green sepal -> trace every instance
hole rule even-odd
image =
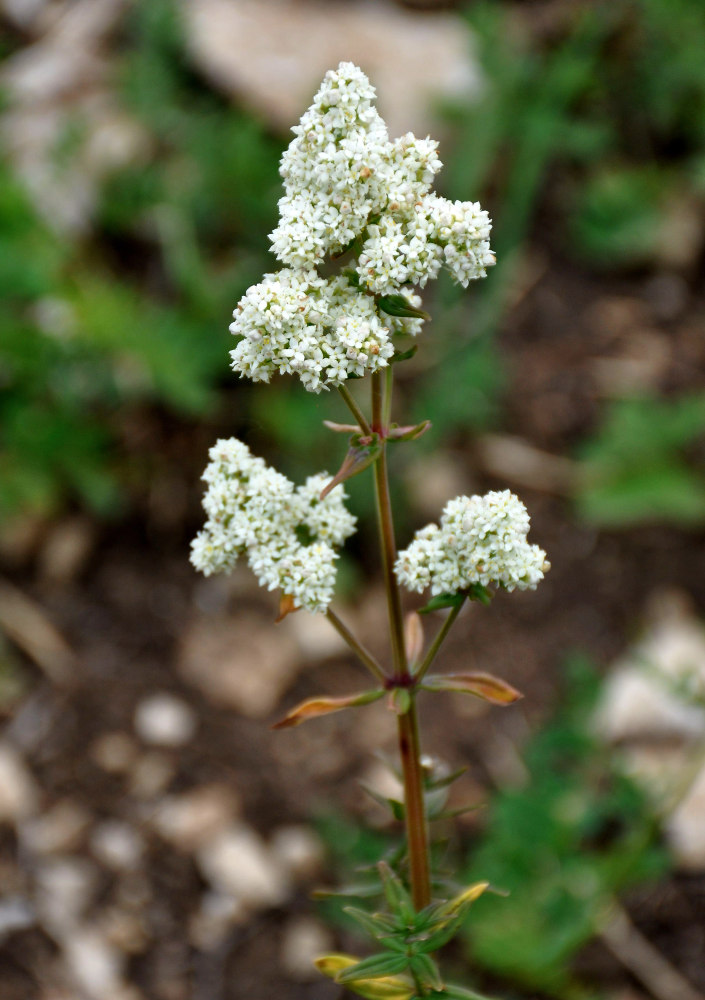
[[[409,967],[411,974],[425,986],[438,991],[443,990],[443,982],[436,964],[428,954],[418,954],[409,959]]]
[[[424,311],[414,307],[404,295],[398,294],[382,295],[377,298],[377,307],[389,315],[402,318],[418,318],[426,320],[430,319],[430,315]]]
[[[408,360],[415,356],[419,348],[419,344],[414,344],[406,350],[402,351],[395,351],[390,360],[393,363]]]
[[[447,608],[453,608],[461,606],[464,602],[467,596],[465,592],[458,592],[456,593],[445,593],[434,596],[425,606],[417,611],[420,615]]]
[[[353,434],[350,439],[349,449],[338,472],[321,492],[319,499],[323,500],[331,491],[334,487],[358,474],[367,468],[378,458],[382,451],[382,442],[377,434],[370,435]]]
[[[479,602],[486,606],[491,603],[492,595],[488,588],[483,585],[478,583],[473,583],[467,590],[467,595],[470,600],[478,601]]]
[[[368,957],[340,972],[335,976],[336,982],[341,984],[354,983],[355,980],[379,978],[400,973],[407,968],[409,959],[404,955],[400,954],[390,955],[387,951]]]

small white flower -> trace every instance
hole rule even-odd
[[[430,586],[432,594],[455,593],[476,584],[501,586],[509,591],[534,589],[550,567],[543,549],[528,543],[529,516],[524,505],[513,493],[507,491],[491,492],[484,496],[458,497],[447,503],[439,526],[431,524],[417,532],[410,546],[399,554],[394,568],[399,582],[412,591],[421,592]]]
[[[218,441],[209,451],[210,462],[202,477],[209,485],[202,504],[208,516],[204,528],[191,543],[191,563],[205,575],[232,570],[240,556],[244,555],[260,584],[270,590],[277,589],[293,597],[296,605],[312,611],[325,611],[332,598],[335,582],[336,549],[354,532],[356,518],[344,507],[345,493],[338,485],[321,501],[319,495],[330,478],[325,472],[311,477],[298,489],[285,477],[269,467],[240,441],[232,438]]]

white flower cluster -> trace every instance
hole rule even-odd
[[[204,528],[191,543],[191,563],[206,575],[232,570],[240,555],[245,555],[260,584],[272,590],[277,588],[294,599],[295,605],[313,611],[325,611],[332,598],[335,582],[336,550],[354,530],[356,519],[344,507],[345,495],[341,486],[337,486],[321,501],[318,496],[330,478],[325,472],[309,477],[305,485],[297,488],[284,476],[267,466],[263,459],[253,456],[244,443],[232,438],[218,441],[209,451],[210,462],[202,477],[209,485],[202,503],[208,517]]]
[[[234,371],[267,382],[273,372],[298,374],[308,390],[316,392],[386,366],[394,350],[391,338],[396,333],[418,334],[423,320],[385,317],[374,295],[403,294],[416,309],[420,303],[412,288],[436,277],[442,265],[465,287],[471,279],[483,277],[495,258],[489,247],[490,220],[477,203],[448,201],[431,192],[431,183],[442,166],[435,141],[407,135],[390,141],[385,123],[372,105],[376,94],[363,72],[351,63],[341,63],[337,70],[328,72],[311,106],[294,129],[295,136],[280,162],[286,193],[279,203],[280,223],[271,236],[273,252],[286,267],[249,289],[235,310],[231,332],[243,338],[231,354]],[[355,284],[345,276],[325,280],[315,270],[330,255],[339,255],[355,244],[358,258],[350,265]]]
[[[509,490],[490,492],[484,496],[458,497],[448,502],[443,512],[440,525],[430,524],[417,532],[411,545],[398,555],[395,570],[399,582],[412,591],[421,592],[430,586],[432,594],[455,593],[466,589],[473,584],[500,585],[508,591],[534,589],[550,567],[543,549],[528,543],[529,516],[523,503]]]

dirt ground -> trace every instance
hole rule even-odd
[[[198,524],[198,476],[207,444],[204,433],[145,412],[140,418],[144,452],[176,457],[169,482],[155,480],[126,523],[96,527],[78,513],[5,542],[6,601],[18,601],[17,627],[2,653],[17,689],[6,698],[4,729],[23,788],[6,808],[0,831],[0,871],[6,897],[18,905],[25,919],[0,923],[2,1000],[67,1000],[97,994],[108,1000],[249,1000],[333,998],[339,991],[329,983],[310,978],[294,953],[349,945],[312,918],[311,887],[336,878],[309,827],[318,810],[337,808],[380,822],[354,779],[375,774],[374,749],[393,750],[393,721],[383,707],[333,717],[284,733],[272,733],[267,725],[296,700],[316,693],[354,691],[363,678],[323,623],[295,616],[273,629],[274,598],[258,593],[245,572],[227,580],[199,580],[187,562],[187,541]],[[656,527],[602,533],[577,522],[567,497],[528,487],[508,464],[505,484],[481,439],[443,459],[477,490],[504,485],[519,489],[532,515],[532,537],[550,553],[552,572],[536,593],[499,597],[488,610],[474,606],[461,618],[444,651],[445,666],[495,670],[525,692],[521,707],[483,712],[458,699],[423,703],[423,748],[456,764],[470,763],[464,792],[489,796],[498,777],[492,751],[503,739],[519,745],[556,703],[566,651],[580,648],[604,669],[637,632],[652,594],[672,587],[685,592],[704,614],[703,534]],[[542,452],[565,456],[596,419],[601,400],[616,392],[615,381],[651,344],[655,367],[647,376],[667,389],[702,387],[705,362],[704,305],[680,278],[671,278],[669,309],[653,278],[591,283],[558,262],[548,262],[506,321],[499,344],[509,374],[504,435],[518,436]],[[631,916],[652,944],[699,989],[705,992],[705,877],[679,874],[658,888],[626,900]],[[585,979],[625,1000],[647,995],[631,975],[597,943],[583,953],[577,965]],[[385,655],[380,595],[375,582],[371,599],[342,609],[373,649]],[[243,878],[231,856],[244,851],[256,870],[243,910],[228,910],[228,891]],[[172,697],[154,709],[153,695]]]

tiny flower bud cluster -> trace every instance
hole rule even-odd
[[[500,586],[509,591],[534,589],[550,567],[543,549],[528,543],[529,516],[523,503],[510,490],[490,492],[484,496],[458,497],[448,502],[443,512],[440,525],[430,524],[417,532],[411,545],[398,555],[395,570],[399,582],[410,590],[420,593],[429,586],[433,595],[459,592],[475,584]]]
[[[442,166],[434,140],[417,138],[411,133],[392,141],[373,103],[376,93],[363,72],[351,63],[341,63],[337,70],[327,73],[310,109],[304,114],[280,165],[286,193],[279,203],[280,223],[271,235],[272,251],[286,267],[249,289],[236,308],[231,332],[243,339],[231,353],[233,370],[254,379],[268,382],[273,372],[298,374],[307,390],[316,392],[386,366],[393,353],[392,336],[399,331],[416,336],[424,320],[386,317],[373,296],[403,293],[418,308],[413,286],[423,286],[445,266],[461,285],[485,275],[494,258],[489,246],[490,220],[477,203],[448,201],[431,192],[432,181]],[[328,258],[349,250],[356,252],[347,277],[324,279],[315,270]]]
[[[337,486],[321,501],[318,496],[330,478],[325,472],[308,478],[305,485],[297,488],[284,476],[267,466],[261,458],[253,456],[244,443],[233,438],[218,441],[209,451],[210,462],[202,478],[209,484],[202,504],[208,517],[204,528],[191,543],[191,563],[206,575],[231,571],[241,555],[245,555],[260,584],[270,590],[277,589],[294,598],[295,605],[313,611],[325,611],[332,598],[334,589],[336,550],[354,530],[356,519],[344,507],[345,495],[341,486]]]

